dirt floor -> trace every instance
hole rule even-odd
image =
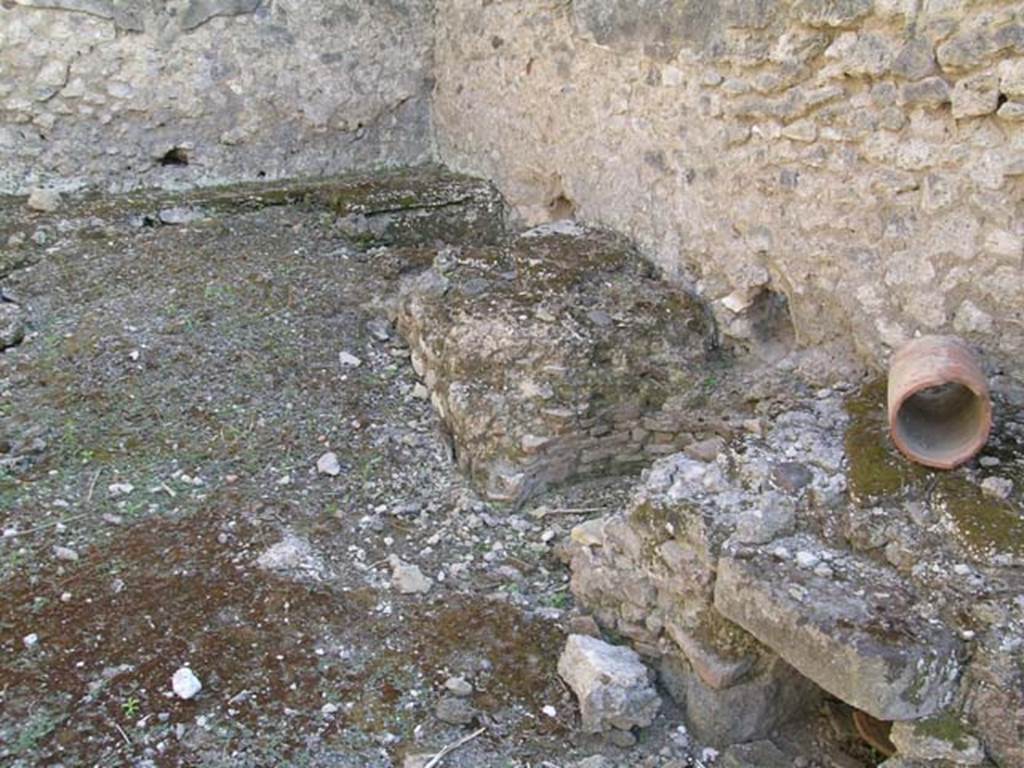
[[[449,225],[458,236],[487,236],[494,210],[425,184],[399,202],[351,208],[334,192],[234,190],[227,196],[86,200],[51,214],[28,213],[16,199],[0,205],[0,286],[27,315],[25,340],[0,357],[0,766],[402,766],[486,728],[445,759],[443,766],[563,766],[599,750],[628,765],[660,766],[686,754],[672,717],[663,717],[630,752],[576,734],[575,704],[554,671],[571,606],[567,574],[553,550],[572,525],[621,503],[628,481],[612,480],[547,495],[514,514],[482,504],[455,471],[440,424],[418,391],[406,348],[387,322],[385,306],[400,277],[430,251],[406,245],[437,240]],[[469,710],[441,720],[434,712],[452,675],[473,684]],[[390,583],[395,555],[431,580],[426,593],[402,594]],[[172,675],[187,664],[203,683],[198,697],[183,701],[171,692]],[[318,459],[335,454],[337,475],[317,472]],[[420,229],[406,227],[405,213],[420,217]]]

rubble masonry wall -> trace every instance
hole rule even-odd
[[[521,216],[532,223],[569,212],[631,235],[674,278],[694,284],[713,305],[724,335],[749,336],[758,295],[785,295],[801,346],[837,345],[836,352],[880,365],[891,349],[917,332],[955,332],[982,346],[993,366],[1024,377],[1024,324],[1021,195],[1024,179],[1024,3],[960,0],[529,0],[513,2],[439,0],[434,113],[441,160],[455,168],[493,178]]]
[[[431,157],[429,107],[432,6],[415,0],[175,0],[5,0],[0,3],[0,194],[24,194],[33,186],[122,190],[138,187],[189,186],[285,177],[325,175],[358,168],[421,163]]]

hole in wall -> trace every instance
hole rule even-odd
[[[551,221],[555,221],[571,218],[575,215],[575,204],[567,197],[563,194],[559,194],[549,201],[548,206]]]
[[[189,158],[188,151],[181,147],[174,147],[166,152],[160,159],[160,165],[165,167],[170,166],[189,166]]]
[[[763,362],[772,363],[782,359],[796,348],[796,333],[785,294],[763,287],[740,307],[732,308],[720,318],[720,330],[724,340],[740,352],[752,355]]]
[[[758,294],[748,311],[751,330],[751,338],[759,355],[767,360],[779,360],[793,350],[796,344],[796,336],[786,296],[782,293],[765,288]]]

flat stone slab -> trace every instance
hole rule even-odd
[[[730,547],[720,557],[715,592],[715,608],[784,658],[802,674],[847,703],[883,720],[907,720],[929,716],[952,702],[960,673],[960,642],[950,628],[928,616],[928,597],[919,595],[894,572],[864,558],[830,549],[809,535],[797,535],[760,548]]]
[[[564,223],[537,228],[496,246],[440,250],[431,269],[406,285],[398,314],[398,328],[411,346],[413,363],[452,436],[458,461],[489,499],[516,503],[555,482],[639,466],[690,441],[688,420],[697,414],[688,401],[698,394],[709,333],[704,310],[696,299],[660,280],[624,240],[612,234]]]

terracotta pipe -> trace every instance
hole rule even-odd
[[[891,434],[898,449],[913,461],[934,468],[951,469],[971,459],[986,443],[991,428],[992,411],[986,379],[977,359],[964,342],[954,337],[928,336],[912,340],[895,352],[890,363],[888,383],[888,416]]]

